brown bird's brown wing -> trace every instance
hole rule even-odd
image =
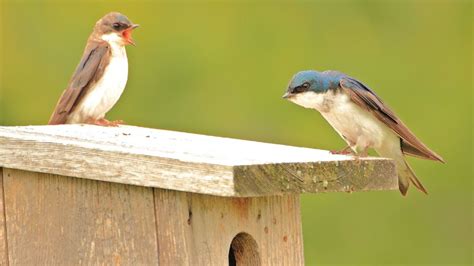
[[[350,77],[342,77],[339,84],[343,91],[349,95],[352,101],[361,107],[371,112],[380,120],[401,137],[401,148],[404,154],[437,161],[444,162],[441,156],[432,151],[415,136],[395,114],[389,107],[385,105],[381,99],[370,89],[360,82]]]
[[[110,55],[110,49],[108,44],[105,42],[90,41],[84,52],[83,56],[72,77],[66,90],[64,90],[48,123],[49,125],[62,124],[66,123],[69,114],[73,111],[75,107],[80,101],[82,97],[86,94],[88,89],[102,76],[105,66],[108,64]]]

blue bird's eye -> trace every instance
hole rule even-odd
[[[119,29],[121,25],[118,23],[113,23],[113,25],[112,25],[114,29],[118,30]]]
[[[309,89],[310,85],[308,82],[306,82],[301,85],[294,88],[293,93],[299,93],[307,91]]]

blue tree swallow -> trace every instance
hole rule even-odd
[[[339,153],[357,153],[361,156],[367,156],[368,148],[373,148],[380,156],[394,159],[397,168],[399,188],[402,195],[406,195],[410,183],[427,195],[426,190],[406,161],[403,155],[409,155],[421,158],[444,162],[441,156],[431,150],[417,138],[384,102],[369,88],[361,82],[338,71],[301,71],[296,74],[290,82],[287,90],[283,97],[288,100],[306,108],[315,109],[320,113],[345,141],[349,145]]]
[[[69,82],[68,87],[63,92],[49,121],[49,125],[59,124],[86,123],[107,126],[116,126],[122,121],[109,121],[105,119],[105,114],[113,107],[120,97],[125,87],[128,77],[128,61],[125,46],[129,44],[135,45],[131,36],[132,30],[139,26],[133,23],[125,16],[116,12],[111,12],[96,22],[93,32],[89,37],[81,60]]]

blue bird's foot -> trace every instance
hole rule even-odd
[[[344,155],[354,155],[354,153],[351,148],[352,147],[348,146],[343,149],[338,151],[336,150],[331,150],[330,152],[331,154]]]
[[[355,154],[354,153],[355,160],[358,164],[362,161],[359,159],[363,158],[368,157],[368,147],[367,147],[363,149],[362,152]]]

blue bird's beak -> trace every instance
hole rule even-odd
[[[282,97],[282,98],[287,99],[291,97],[293,95],[289,92],[286,92]]]

